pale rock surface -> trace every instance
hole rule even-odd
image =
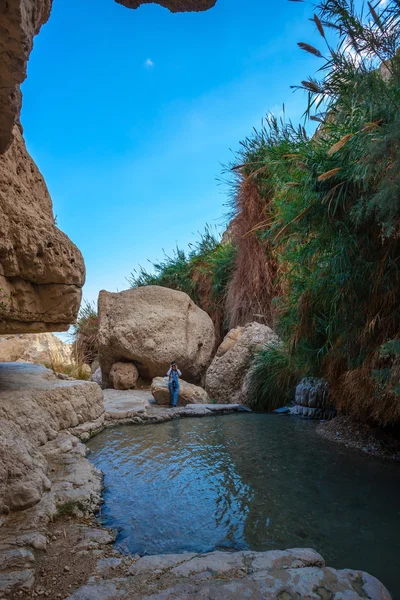
[[[242,327],[237,327],[228,333],[219,347],[215,356],[207,371],[205,382],[205,388],[210,398],[222,403],[246,403],[247,397],[245,378],[255,354],[266,344],[279,344],[279,337],[267,326],[255,322]]]
[[[0,336],[0,362],[11,362],[22,361],[39,364],[49,364],[53,361],[57,361],[64,364],[71,364],[73,361],[72,344],[67,344],[51,333],[41,333],[37,334],[15,334]]]
[[[178,401],[178,405],[185,406],[188,404],[207,404],[210,400],[206,391],[200,387],[180,379],[180,385]],[[151,386],[151,392],[158,405],[166,405],[171,402],[168,384],[168,377],[158,377],[153,379]]]
[[[215,342],[214,327],[211,318],[193,302],[185,293],[158,286],[149,286],[132,289],[117,293],[101,291],[99,297],[99,354],[104,384],[108,386],[110,382],[110,371],[113,364],[118,361],[123,360],[132,362],[136,365],[141,376],[146,379],[151,379],[166,373],[172,360],[177,362],[185,380],[198,382],[211,360]]]
[[[315,550],[304,548],[295,548],[283,551],[253,552],[249,551],[231,552],[213,552],[206,554],[195,554],[191,553],[151,556],[146,556],[133,560],[126,576],[115,577],[101,565],[98,569],[100,573],[93,577],[83,586],[74,592],[67,600],[115,600],[120,599],[141,600],[299,600],[391,600],[390,594],[378,580],[363,571],[337,570],[325,566],[325,560]]]
[[[52,209],[52,202],[43,178],[34,162],[27,152],[20,130],[16,125],[14,129],[14,140],[8,151],[0,157],[0,333],[42,332],[67,330],[69,326],[76,318],[81,298],[81,289],[85,279],[85,269],[81,253],[65,234],[60,231],[55,224]]]
[[[92,372],[91,380],[99,385],[102,385],[102,374],[101,369],[99,366],[94,372],[93,374]]]
[[[139,372],[134,364],[130,363],[117,362],[113,364],[110,373],[110,380],[114,389],[119,390],[127,390],[136,388],[136,383],[139,376]]]
[[[41,447],[58,437],[59,431],[75,427],[82,423],[95,421],[104,414],[102,391],[97,384],[79,381],[61,381],[49,370],[42,366],[25,363],[1,363],[0,369],[0,513],[6,514],[10,511],[23,510],[38,503],[50,486],[48,477],[47,462]]]

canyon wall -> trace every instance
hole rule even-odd
[[[76,318],[81,298],[81,289],[85,280],[85,269],[83,259],[78,249],[56,226],[53,214],[52,203],[44,179],[26,149],[19,120],[22,98],[20,87],[26,77],[27,64],[33,45],[34,38],[49,18],[53,0],[4,0],[0,5],[0,334],[57,331],[65,331]],[[197,11],[209,9],[215,4],[215,0],[162,0],[158,3],[172,11]],[[133,0],[117,0],[128,8],[135,8],[148,1]]]

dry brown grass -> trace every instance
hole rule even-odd
[[[279,287],[276,282],[278,265],[271,244],[261,239],[257,234],[260,228],[266,229],[270,221],[268,202],[260,196],[255,178],[251,177],[242,177],[236,197],[236,216],[232,223],[232,236],[237,249],[237,256],[234,269],[233,276],[228,287],[225,308],[228,319],[227,325],[231,328],[253,321],[257,321],[272,326],[274,321],[274,312],[271,301],[279,294]]]
[[[60,373],[79,380],[89,380],[91,376],[90,369],[88,369],[88,365],[83,361],[74,349],[72,356],[70,361],[66,361],[64,357],[59,352],[52,352],[50,355],[50,360],[44,365],[51,370],[55,373]]]
[[[373,376],[382,365],[380,360],[375,355],[365,362],[361,367],[344,372],[337,380],[331,380],[333,387],[333,392],[337,408],[340,412],[360,421],[383,426],[396,424],[400,422],[400,396],[396,391],[400,382],[400,359],[396,359],[390,367],[390,373],[384,382]]]

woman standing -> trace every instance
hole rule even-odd
[[[171,401],[170,405],[173,407],[176,407],[178,403],[180,385],[179,382],[179,377],[182,375],[175,362],[172,362],[169,370],[167,374],[169,381],[168,383]]]

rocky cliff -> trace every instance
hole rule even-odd
[[[50,197],[42,175],[26,150],[19,121],[22,98],[20,85],[26,77],[26,69],[35,36],[51,14],[52,0],[8,0],[0,3],[0,334],[55,331],[65,331],[76,318],[81,298],[81,289],[85,279],[85,270],[82,257],[78,249],[55,225]],[[160,4],[174,12],[183,11],[206,10],[215,4],[215,0],[160,0]],[[122,0],[118,2],[130,8],[136,8],[143,3],[139,0]]]
[[[43,178],[26,149],[20,128],[16,125],[13,130],[14,139],[7,152],[0,156],[0,333],[63,331],[68,329],[70,323],[75,320],[81,299],[81,289],[85,279],[85,269],[82,256],[78,249],[55,224],[50,196]]]

